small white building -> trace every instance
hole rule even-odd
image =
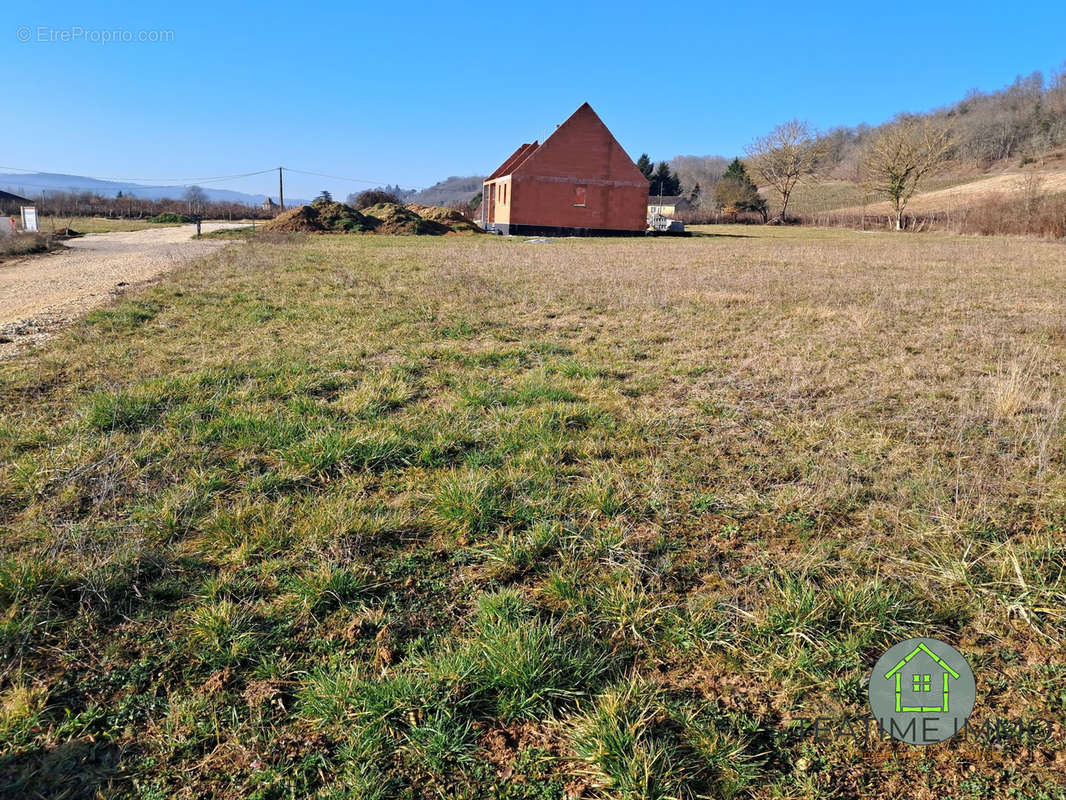
[[[683,196],[648,196],[647,215],[649,219],[657,215],[666,217],[670,217],[679,212],[691,209],[691,203]]]

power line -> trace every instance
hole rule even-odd
[[[191,178],[151,178],[147,177],[127,178],[92,176],[69,176],[75,178],[114,183],[135,183],[129,189],[134,192],[138,188],[187,188],[192,185],[239,179],[272,173],[276,170],[283,170],[302,175],[312,176],[347,182],[379,186],[391,185],[387,181],[353,178],[285,167],[278,167],[244,173],[218,176]],[[112,187],[106,187],[72,184],[60,185],[56,183],[44,184],[18,181],[17,186],[38,189],[60,191],[74,190],[89,191],[103,191]],[[58,175],[63,173],[49,173],[39,170],[0,165],[0,170],[28,173],[26,177],[47,174]],[[407,186],[407,189],[418,191],[426,187]],[[12,179],[22,177],[18,175],[11,175]],[[138,186],[135,182],[148,182]],[[279,172],[279,184],[282,177]]]
[[[199,179],[189,179],[193,183],[208,183],[223,180],[237,179],[246,177],[250,177],[269,173],[273,171],[272,169],[271,169],[235,175],[214,177]]]
[[[355,183],[360,183],[378,186],[390,185],[388,181],[352,178],[296,169],[288,167],[284,167],[285,170],[291,172],[299,174],[314,176]],[[409,186],[405,188],[420,190],[426,187],[417,187]]]
[[[128,178],[92,176],[71,176],[80,178],[110,182],[130,182],[141,181],[154,182],[158,185],[163,186],[173,185],[180,186],[186,186],[190,184],[208,183],[223,180],[239,179],[273,172],[273,168],[264,170],[238,174],[197,178],[150,178],[146,177]],[[22,168],[6,166],[0,166],[0,170],[13,170],[17,172],[24,172],[34,174],[62,174],[60,173],[47,173],[41,170],[33,170]],[[41,184],[25,184],[39,186]],[[44,188],[51,188],[51,184]]]

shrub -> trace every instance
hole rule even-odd
[[[148,218],[147,222],[169,224],[181,224],[190,223],[194,220],[187,216],[179,213],[171,212],[164,212],[152,217]]]
[[[362,192],[356,196],[354,205],[357,210],[362,210],[381,203],[390,203],[400,205],[401,201],[395,194],[379,189],[371,189]]]
[[[1066,194],[1048,194],[1043,192],[1038,184],[1024,186],[1013,196],[1005,194],[990,195],[979,204],[969,209],[956,226],[959,232],[987,235],[1001,234],[1032,235],[1048,238],[1066,238]]]

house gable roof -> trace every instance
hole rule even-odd
[[[491,181],[511,173],[515,165],[522,162],[529,154],[539,146],[538,142],[534,141],[533,143],[524,143],[494,171],[489,177],[485,179],[485,183]]]
[[[647,184],[647,180],[588,102],[584,103],[539,146],[523,159],[521,163],[511,169],[512,174],[569,177],[573,174],[573,163],[569,155],[576,147],[579,151],[600,147],[602,159],[587,159],[584,163],[602,163],[607,165],[600,175],[586,174],[581,177],[638,182]]]
[[[0,191],[0,201],[11,202],[18,202],[30,205],[32,205],[33,201],[15,194],[1,190]]]

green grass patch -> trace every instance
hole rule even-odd
[[[91,314],[35,351],[0,364],[0,749],[6,792],[20,796],[507,798],[887,797],[921,754],[887,745],[821,747],[795,734],[790,719],[823,715],[863,718],[868,669],[890,643],[921,634],[948,640],[973,659],[983,716],[1055,717],[1063,708],[1057,643],[1066,593],[1062,395],[1066,340],[1054,300],[1066,292],[1066,251],[1042,242],[716,225],[711,235],[674,239],[572,239],[541,246],[501,237],[250,237]],[[958,742],[959,754],[921,775],[932,794],[1007,796],[1009,789],[1054,797],[1060,783],[1052,748],[981,750]]]

